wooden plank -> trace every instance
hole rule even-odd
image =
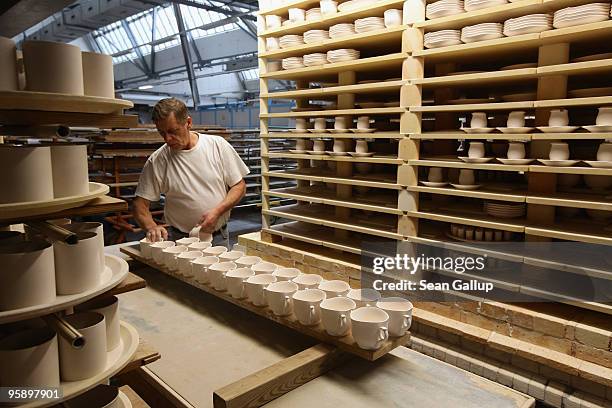
[[[612,202],[610,201],[608,196],[598,196],[585,194],[583,195],[579,194],[561,193],[558,192],[554,194],[545,194],[539,195],[531,194],[526,197],[526,203],[553,206],[561,206],[565,207],[582,208],[600,210],[612,211]]]
[[[131,360],[116,376],[121,376],[121,375],[144,366],[160,359],[161,357],[160,353],[152,346],[144,340],[140,338],[138,347],[134,355]]]
[[[547,44],[551,44],[563,42],[572,42],[592,40],[601,40],[603,36],[608,35],[612,32],[612,21],[610,20],[600,22],[584,24],[575,26],[545,31],[540,34],[541,43]]]
[[[334,177],[327,174],[301,174],[295,171],[272,171],[270,172],[263,172],[262,175],[269,177],[275,177],[299,180],[306,180],[324,182],[347,185],[371,187],[376,188],[381,188],[399,190],[403,189],[401,185],[390,180],[386,181],[377,181],[364,179],[348,178]]]
[[[98,296],[93,299],[108,297],[130,292],[135,290],[142,289],[146,287],[146,281],[140,277],[128,271],[128,274],[124,280],[116,286],[110,290]]]
[[[485,199],[512,202],[526,202],[526,191],[519,194],[505,193],[503,191],[497,191],[492,189],[488,190],[485,188],[481,190],[474,190],[470,191],[460,190],[451,187],[439,188],[420,186],[410,186],[406,188],[410,191],[442,195]]]
[[[125,373],[116,380],[121,384],[127,384],[136,391],[139,395],[143,396],[147,404],[156,408],[196,408],[191,404],[177,392],[168,385],[151,370],[146,367],[141,367]]]
[[[287,118],[310,117],[338,116],[349,115],[388,115],[405,113],[408,109],[399,107],[392,107],[390,108],[381,108],[359,109],[344,109],[332,110],[316,111],[294,112],[271,113],[265,114],[260,114],[260,118],[268,119],[275,118]]]
[[[468,104],[446,105],[420,106],[414,106],[410,107],[410,112],[453,112],[476,111],[508,110],[521,109],[531,109],[535,106],[533,101],[526,101],[522,102],[498,102],[488,103]]]
[[[583,167],[556,167],[541,165],[531,165],[527,171],[535,173],[544,173],[567,174],[572,174],[595,175],[603,175],[612,176],[612,169],[601,168]]]
[[[129,128],[138,126],[138,115],[132,115],[106,114],[82,113],[52,112],[25,110],[0,110],[0,122],[4,125],[35,125],[60,124],[68,126],[87,127],[96,127],[105,129],[116,128]]]
[[[574,241],[597,244],[608,245],[612,245],[612,233],[596,226],[590,225],[590,223],[579,224],[573,223],[565,223],[557,225],[540,227],[530,226],[525,228],[525,234],[541,237],[561,239],[569,241]]]
[[[43,92],[21,91],[0,91],[0,109],[5,110],[51,111],[58,112],[78,113],[109,114],[116,113],[134,106],[132,102],[127,100],[111,98]]]
[[[271,132],[269,133],[260,135],[262,139],[283,139],[306,138],[316,138],[323,137],[333,139],[362,139],[364,134],[352,133],[353,132],[336,134],[326,133],[311,133],[275,132]],[[386,132],[384,131],[378,132],[379,131],[367,134],[367,139],[402,139],[408,137],[397,132]]]
[[[366,46],[371,49],[383,48],[392,46],[400,42],[405,26],[386,28],[382,29],[339,38],[327,40],[310,44],[306,44],[259,53],[259,58],[276,59],[280,59],[292,56],[301,56],[311,53],[324,52],[335,49],[350,48],[354,48],[358,49]],[[315,69],[318,67],[310,67]]]
[[[581,133],[547,133],[549,134],[542,133],[532,134],[531,137],[533,141],[548,140],[597,140],[612,139],[612,133]]]
[[[332,156],[324,154],[320,155],[300,154],[286,152],[275,152],[273,153],[263,154],[262,157],[275,158],[281,158],[297,160],[310,160],[333,161],[342,162],[365,163],[390,164],[402,164],[405,162],[398,158],[381,156],[377,157],[376,156],[364,157],[340,156]]]
[[[351,356],[334,347],[324,344],[319,344],[263,369],[215,391],[213,395],[213,407],[218,408],[253,408],[262,406],[271,401],[323,374],[347,360]]]
[[[602,105],[607,105],[612,104],[612,96],[601,96],[597,97],[570,98],[560,99],[540,100],[534,102],[534,108],[557,107],[568,107]]]
[[[416,85],[421,85],[425,88],[444,86],[459,86],[474,85],[481,86],[485,84],[504,84],[510,82],[523,81],[531,79],[536,79],[538,75],[538,68],[522,68],[524,69],[504,70],[467,74],[441,76],[418,79],[413,79],[409,82]]]
[[[303,89],[291,91],[284,91],[259,94],[261,98],[278,99],[297,99],[330,96],[334,96],[343,93],[353,93],[357,94],[366,93],[389,93],[393,91],[398,91],[407,81],[402,80],[398,81],[384,81],[373,83],[329,87],[325,87],[309,89]]]
[[[216,291],[209,286],[200,284],[192,279],[183,277],[173,272],[142,257],[138,248],[134,247],[122,247],[121,251],[136,260],[146,264],[158,270],[176,278],[184,281],[198,288],[207,293],[240,307],[253,313],[271,320],[325,343],[331,344],[343,351],[347,352],[367,360],[374,361],[386,354],[390,351],[399,346],[404,345],[409,341],[410,335],[408,332],[405,336],[390,339],[380,348],[374,351],[361,349],[356,344],[350,335],[342,337],[336,337],[328,335],[324,330],[320,324],[316,326],[301,326],[294,316],[287,316],[283,317],[274,315],[270,309],[266,307],[257,307],[244,300],[234,299],[225,292]]]
[[[590,75],[604,73],[612,70],[612,59],[600,59],[602,60],[589,61],[572,63],[551,65],[547,66],[539,67],[537,69],[538,76],[559,75]]]
[[[417,166],[437,167],[454,168],[465,168],[479,170],[511,171],[522,172],[530,171],[530,166],[526,165],[508,165],[492,163],[475,164],[471,163],[467,163],[457,160],[453,161],[449,160],[443,160],[423,159],[421,160],[409,160],[407,164]]]
[[[270,234],[299,241],[329,249],[333,249],[354,254],[361,255],[361,241],[355,243],[354,236],[345,239],[334,237],[334,230],[326,227],[319,227],[319,231],[312,231],[308,224],[297,222],[291,222],[271,227],[262,230]],[[331,237],[335,239],[323,239],[322,236]]]
[[[503,134],[497,133],[483,134],[479,134],[460,132],[428,132],[430,133],[413,134],[409,135],[410,139],[423,140],[497,140],[520,141],[529,141],[532,139],[532,135],[526,134]]]
[[[484,214],[480,217],[472,217],[460,214],[455,212],[447,214],[442,213],[436,210],[429,211],[425,209],[421,209],[418,211],[409,211],[408,215],[413,217],[451,223],[457,223],[467,225],[471,225],[484,228],[489,228],[501,230],[521,233],[525,232],[524,219],[518,219],[514,222],[508,221],[502,222],[500,218],[492,217]]]

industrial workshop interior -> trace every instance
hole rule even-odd
[[[612,0],[68,0],[2,0],[0,10],[0,406],[88,408],[439,408],[612,408]]]

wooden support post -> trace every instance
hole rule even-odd
[[[311,160],[297,160],[297,165],[298,169],[306,169],[311,167]],[[296,82],[296,89],[308,89],[310,83],[306,80],[300,80]],[[308,99],[297,99],[296,102],[298,108],[305,108],[308,104]],[[310,186],[310,181],[306,180],[297,180],[297,187],[306,187]],[[307,203],[300,201],[296,203],[301,205]]]
[[[244,378],[215,391],[213,395],[213,404],[215,408],[252,408],[259,407],[324,374],[346,360],[350,356],[332,346],[324,344],[319,344],[250,375]]]

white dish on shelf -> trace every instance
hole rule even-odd
[[[592,125],[590,126],[583,126],[585,129],[592,133],[603,133],[612,132],[612,125]]]
[[[483,163],[487,163],[495,159],[492,157],[476,158],[472,158],[463,156],[457,157],[464,162],[469,163],[479,164]]]
[[[537,127],[537,129],[544,133],[571,133],[578,129],[580,127],[576,126],[545,126],[541,127]]]
[[[328,129],[327,131],[331,133],[349,133],[350,131],[350,129]]]
[[[592,167],[597,168],[612,168],[612,161],[584,161],[584,163],[585,163]]]
[[[308,151],[304,150],[289,150],[290,153],[295,154],[304,154]]]
[[[459,190],[466,190],[464,191],[476,190],[482,187],[482,185],[481,184],[467,185],[457,184],[453,184],[451,183],[450,185],[455,188]]]
[[[128,274],[129,267],[126,261],[115,256],[106,254],[105,259],[106,265],[98,286],[85,292],[73,295],[58,295],[53,302],[24,308],[0,312],[0,324],[12,322],[31,318],[65,309],[69,307],[86,301],[118,285]]]
[[[506,66],[500,68],[500,70],[511,70],[520,69],[533,68],[537,68],[537,63],[521,63],[517,64],[514,64]]]
[[[578,163],[580,162],[576,160],[550,160],[538,159],[539,162],[547,166],[556,167],[569,167],[573,166]]]
[[[328,131],[328,129],[309,129],[307,130],[311,133],[327,133]]]
[[[374,152],[349,152],[347,153],[353,157],[370,157],[374,155],[376,153]]]
[[[485,134],[490,133],[496,129],[494,128],[487,128],[489,127],[481,128],[469,128],[468,127],[460,129],[466,133],[479,134]]]
[[[347,156],[348,154],[348,152],[341,152],[327,151],[325,152],[327,155],[334,156]]]
[[[433,182],[425,181],[421,181],[419,182],[428,187],[437,188],[444,187],[448,185],[450,183],[446,182]]]
[[[496,129],[505,134],[519,134],[528,133],[535,129],[532,127],[499,127]]]
[[[366,129],[350,129],[351,132],[356,133],[372,133],[376,131],[377,130],[373,128],[370,128]]]
[[[497,158],[498,161],[505,165],[526,165],[534,161],[536,159],[511,159]]]

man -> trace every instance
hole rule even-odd
[[[184,103],[174,98],[166,98],[159,101],[153,109],[152,120],[166,143],[149,157],[142,171],[133,203],[133,214],[139,225],[145,230],[148,239],[153,242],[170,239],[175,240],[187,235],[194,228],[199,226],[201,232],[213,234],[213,241],[216,245],[223,239],[229,244],[226,224],[230,215],[230,210],[245,196],[246,184],[243,178],[250,171],[231,145],[222,137],[191,132],[192,120]],[[164,221],[171,226],[168,232],[163,226],[155,224],[150,211],[150,202],[159,201],[161,193],[165,195]]]

